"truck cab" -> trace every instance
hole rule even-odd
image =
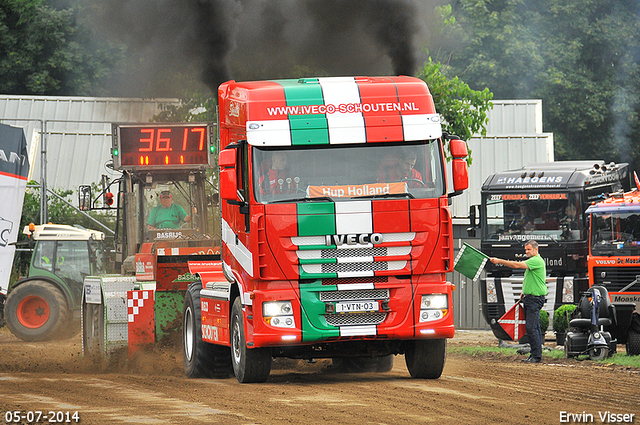
[[[592,205],[587,210],[591,222],[589,243],[589,284],[604,287],[607,291],[615,312],[610,330],[617,343],[626,344],[626,350],[628,355],[640,355],[640,187],[632,191],[615,193],[610,197]]]
[[[444,362],[446,339],[453,337],[452,284],[445,279],[453,265],[452,232],[449,198],[467,187],[465,142],[443,138],[440,120],[425,82],[411,77],[349,77],[226,83],[219,87],[220,129],[220,183],[222,230],[222,265],[227,281],[214,274],[208,277],[206,268],[190,267],[202,277],[202,290],[193,296],[192,304],[202,306],[202,340],[212,345],[230,347],[234,372],[241,383],[267,380],[272,357],[311,358],[363,358],[376,359],[404,353],[412,377],[439,378]],[[453,193],[448,193],[443,143],[449,141],[453,158]],[[189,375],[198,368],[198,356],[184,355]]]

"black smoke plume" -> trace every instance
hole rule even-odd
[[[127,66],[114,88],[117,92],[153,96],[175,95],[167,85],[175,84],[175,75],[186,77],[198,72],[199,78],[213,93],[220,83],[233,78],[238,80],[293,77],[316,75],[361,75],[412,74],[416,71],[418,54],[423,46],[427,16],[433,15],[433,0],[154,0],[82,0],[91,3],[88,16],[97,32],[126,47]]]

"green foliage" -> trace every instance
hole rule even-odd
[[[158,122],[217,122],[216,108],[217,102],[215,97],[208,96],[200,94],[185,94],[185,95],[181,100],[180,105],[166,104],[161,105],[162,111],[153,117],[151,121]]]
[[[501,347],[495,346],[450,346],[446,349],[449,353],[453,353],[475,357],[504,357],[506,358],[519,357],[516,348]],[[594,363],[597,364],[613,364],[629,368],[640,369],[640,356],[630,356],[619,353]],[[553,350],[549,351],[543,350],[543,361],[550,360],[565,361],[565,358],[564,350]],[[566,361],[571,362],[579,361],[579,359],[567,360]]]
[[[443,131],[458,136],[463,140],[467,141],[475,135],[486,135],[486,125],[488,121],[487,113],[493,106],[491,102],[493,94],[486,88],[481,91],[473,90],[456,76],[449,79],[442,70],[442,65],[430,59],[425,63],[417,76],[426,82],[433,97],[436,109],[443,119]],[[472,163],[471,151],[468,158],[468,164]]]
[[[537,2],[521,0],[461,0],[454,3],[453,22],[446,10],[440,12],[442,21],[441,46],[433,46],[450,73],[461,77],[473,88],[489,88],[497,99],[542,98],[544,129],[554,133],[555,157],[561,160],[599,159],[630,162],[634,169],[640,168],[640,65],[640,22],[637,18],[640,0],[612,3],[605,0],[542,0]]]
[[[576,308],[576,304],[566,304],[559,307],[554,311],[553,322],[553,330],[557,333],[564,333],[568,328],[571,314]]]
[[[103,42],[96,42],[88,30],[77,23],[77,11],[73,9],[55,9],[42,0],[8,0],[2,2],[0,9],[0,94],[83,95],[99,95],[102,91],[102,82],[108,75],[119,57],[119,51]]]
[[[547,311],[545,310],[540,310],[539,318],[540,322],[540,329],[545,333],[549,326],[549,315]]]

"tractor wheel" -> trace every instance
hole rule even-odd
[[[63,294],[52,284],[44,281],[34,280],[19,285],[8,295],[5,308],[5,315],[7,326],[15,336],[25,341],[44,341],[69,337],[68,327],[70,318],[70,312]]]
[[[440,377],[444,367],[446,356],[446,339],[432,339],[430,340],[417,340],[409,341],[405,350],[405,359],[408,371],[413,378],[428,379],[436,379]]]
[[[598,347],[600,348],[590,348],[588,354],[589,354],[589,358],[594,361],[598,361],[602,360],[606,357],[607,357],[609,351],[608,348]]]
[[[103,304],[94,304],[83,301],[82,310],[82,331],[83,351],[85,356],[100,358],[106,357],[105,346],[105,312]]]
[[[247,349],[244,322],[244,318],[240,298],[236,298],[234,302],[232,310],[230,335],[231,341],[231,354],[234,373],[238,381],[242,383],[265,382],[268,378],[271,368],[271,350],[268,348]]]
[[[228,378],[232,371],[231,364],[231,353],[229,347],[207,343],[202,338],[200,292],[202,288],[201,282],[197,281],[190,285],[185,295],[183,314],[183,327],[182,334],[183,360],[185,368],[185,374],[190,378]]]
[[[633,356],[640,355],[640,333],[630,328],[627,337],[626,349],[627,355],[631,355]]]

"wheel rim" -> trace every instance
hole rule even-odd
[[[50,307],[46,300],[38,296],[31,295],[24,298],[19,304],[17,310],[17,318],[20,324],[25,327],[31,329],[35,329],[43,326],[48,320],[50,316]]]
[[[185,354],[188,360],[192,359],[193,352],[194,336],[194,325],[192,319],[192,313],[191,308],[187,308],[184,315],[184,340]]]
[[[240,329],[237,316],[233,328],[232,344],[233,348],[233,352],[234,362],[239,365],[241,357],[240,340]]]

